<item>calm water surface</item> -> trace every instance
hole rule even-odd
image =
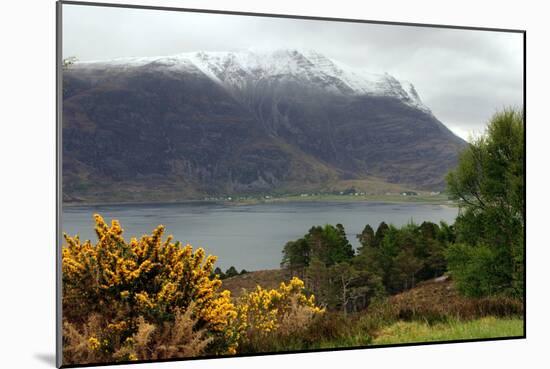
[[[375,230],[381,220],[399,226],[412,220],[418,223],[425,221],[438,222],[442,220],[453,223],[459,209],[442,205],[370,203],[360,202],[291,202],[249,205],[227,205],[216,203],[160,204],[142,205],[113,205],[65,207],[63,213],[63,231],[71,235],[79,234],[81,239],[97,240],[93,228],[92,214],[99,213],[109,222],[113,217],[122,223],[125,239],[151,232],[159,223],[166,226],[167,234],[172,234],[176,240],[205,248],[207,252],[218,256],[217,264],[224,270],[233,264],[239,270],[243,269],[252,270],[278,268],[282,255],[281,250],[286,242],[301,237],[314,225],[335,224],[340,223],[344,225],[348,238],[355,247],[359,246],[355,235],[361,232],[366,224],[370,224]]]

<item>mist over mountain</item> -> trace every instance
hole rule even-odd
[[[366,190],[378,191],[395,186],[418,189],[443,189],[445,173],[457,163],[457,154],[466,144],[440,122],[422,102],[414,86],[386,74],[374,74],[351,68],[311,50],[277,50],[273,51],[197,52],[164,57],[129,58],[75,63],[63,73],[63,187],[65,201],[86,201],[179,200],[231,194],[253,194],[328,190],[354,183]]]

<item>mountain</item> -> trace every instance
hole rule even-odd
[[[164,57],[125,58],[105,61],[77,62],[63,72],[63,187],[65,201],[113,201],[190,199],[213,195],[277,192],[293,192],[333,189],[348,183],[382,191],[386,188],[442,189],[445,175],[457,162],[457,154],[466,144],[442,124],[422,102],[412,83],[399,81],[388,74],[374,74],[351,68],[314,51],[277,50],[273,51],[211,52],[186,53]]]

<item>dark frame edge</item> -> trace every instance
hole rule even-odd
[[[439,24],[423,23],[373,20],[362,19],[344,18],[282,14],[237,11],[189,8],[185,8],[164,6],[142,5],[120,3],[113,3],[89,1],[58,0],[59,3],[69,5],[77,5],[103,7],[118,8],[126,8],[148,10],[154,10],[178,12],[203,13],[213,14],[246,16],[293,19],[340,22],[355,23],[365,23],[383,25],[405,26],[424,27],[446,29],[485,31],[513,33],[524,33],[526,30],[518,29],[492,28],[488,27],[464,26]]]
[[[55,363],[58,368],[62,366],[62,274],[61,264],[62,242],[61,223],[62,207],[62,146],[61,142],[62,128],[62,64],[62,1],[57,1],[55,5],[56,17],[56,53],[55,67],[56,85],[56,141],[55,145],[56,149],[56,209],[55,213],[56,219],[56,284],[56,345]]]

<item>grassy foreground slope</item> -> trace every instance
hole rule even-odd
[[[455,320],[431,325],[425,322],[412,321],[410,322],[400,321],[382,329],[377,337],[373,340],[372,344],[377,345],[403,343],[412,343],[442,341],[493,338],[523,336],[524,323],[523,319],[517,318],[497,318],[492,316],[468,321]]]

